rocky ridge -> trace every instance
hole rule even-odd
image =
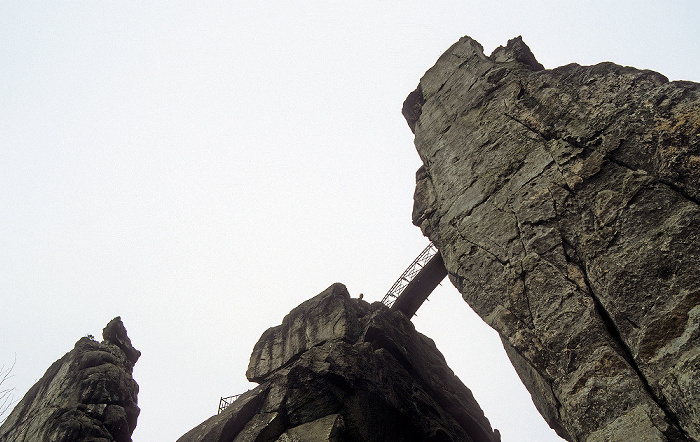
[[[121,320],[118,316],[110,321],[103,331],[103,342],[98,342],[88,336],[80,339],[73,349],[49,367],[41,379],[29,390],[0,427],[0,440],[5,442],[36,441],[69,442],[79,441],[106,442],[130,442],[140,411],[137,405],[138,384],[132,378],[133,367],[141,353],[133,347]]]
[[[415,145],[423,164],[417,174],[413,220],[440,250],[451,279],[469,305],[500,334],[507,353],[544,418],[564,439],[580,441],[642,440],[649,441],[700,441],[700,289],[697,283],[700,267],[700,84],[669,80],[659,73],[604,63],[593,66],[569,65],[546,71],[519,36],[487,57],[479,43],[464,36],[439,58],[404,104],[403,114],[415,135]]]
[[[247,372],[248,379],[261,385],[242,395],[222,412],[199,425],[180,438],[178,442],[254,441],[498,441],[501,437],[494,431],[470,392],[447,366],[443,357],[430,339],[416,332],[411,322],[400,313],[393,312],[380,303],[369,304],[359,299],[351,299],[343,284],[334,284],[323,292],[292,310],[280,325],[267,330],[254,347]]]

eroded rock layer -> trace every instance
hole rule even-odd
[[[581,441],[644,441],[700,440],[700,285],[700,136],[700,84],[688,82],[670,82],[659,73],[604,63],[593,66],[569,65],[546,71],[519,37],[487,57],[478,42],[465,36],[438,59],[404,103],[404,114],[415,135],[415,145],[424,164],[417,174],[413,220],[439,248],[452,280],[470,306],[501,335],[506,350],[544,418],[565,439]]]
[[[4,442],[47,441],[56,442],[103,441],[130,442],[140,410],[137,405],[138,384],[132,378],[133,366],[141,354],[131,344],[121,319],[117,316],[103,330],[103,342],[98,342],[90,337],[81,338],[73,349],[52,365],[38,382],[29,390],[0,427],[0,440]]]
[[[179,442],[268,441],[382,441],[499,441],[498,432],[493,430],[470,392],[453,373],[431,340],[417,332],[409,320],[379,303],[370,304],[358,299],[351,299],[343,284],[334,284],[322,293],[298,306],[285,317],[281,325],[269,329],[261,336],[252,353],[247,375],[250,380],[260,383],[258,387],[242,395],[222,412],[199,425],[180,438]]]

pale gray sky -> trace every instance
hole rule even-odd
[[[4,1],[0,6],[0,297],[2,304],[0,366],[17,362],[12,383],[18,398],[83,335],[99,335],[109,319],[121,314],[134,345],[144,353],[135,368],[141,414],[134,441],[172,441],[216,412],[219,398],[250,389],[244,375],[251,349],[264,329],[278,324],[290,309],[338,280],[369,301],[379,300],[427,242],[410,222],[414,176],[420,162],[400,111],[402,102],[441,53],[465,34],[481,42],[487,53],[520,34],[544,67],[609,61],[656,70],[673,79],[700,81],[700,4],[696,1],[406,1],[384,0],[348,2],[322,1],[117,2],[93,1]],[[558,441],[539,416],[508,362],[497,336],[476,317],[446,280],[413,320],[419,330],[434,339],[455,372],[471,390],[504,441]]]

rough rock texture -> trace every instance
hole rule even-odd
[[[138,386],[132,377],[132,368],[141,353],[132,347],[121,319],[117,316],[103,330],[104,341],[100,343],[89,337],[81,338],[72,350],[52,365],[38,382],[29,390],[0,427],[0,440],[4,442],[35,441],[68,442],[80,441],[103,442],[112,441],[123,442],[130,441],[140,411],[137,405]]]
[[[670,82],[659,73],[606,63],[590,66],[569,65],[546,71],[519,37],[487,57],[479,43],[465,36],[438,59],[404,103],[404,114],[415,135],[415,144],[424,165],[418,172],[413,220],[440,250],[452,280],[470,306],[501,335],[506,350],[544,418],[565,439],[581,441],[667,441],[700,440],[700,267],[700,84],[688,82]]]
[[[343,284],[334,284],[322,293],[298,306],[285,317],[282,324],[267,330],[254,347],[247,373],[248,378],[261,384],[245,393],[221,413],[207,420],[180,438],[180,442],[208,441],[327,441],[499,441],[498,432],[493,430],[470,392],[447,366],[443,357],[430,339],[416,332],[410,321],[379,303],[372,304],[351,298]]]

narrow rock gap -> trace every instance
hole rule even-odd
[[[645,170],[645,172],[654,177],[655,180],[667,186],[675,192],[694,203],[700,205],[700,201],[686,192],[682,189],[674,184],[663,179],[653,174],[649,171]],[[546,141],[550,141],[552,138],[539,131],[512,115],[506,112],[502,114],[541,137]],[[583,149],[589,153],[598,152],[594,149],[580,142],[569,137],[559,137],[559,139],[575,147]],[[625,169],[635,171],[636,169],[617,158],[613,155],[614,151],[609,154],[604,154],[605,159]],[[597,133],[596,138],[603,132],[602,130]]]
[[[635,329],[639,329],[640,328],[638,324],[634,321],[628,317],[626,316],[623,318],[630,323]]]
[[[526,280],[525,270],[522,264],[522,259],[519,264],[521,272],[520,276],[523,286],[523,295],[526,301],[530,318],[530,322],[534,330],[534,317],[531,306],[528,294]],[[527,250],[523,238],[522,232],[520,228],[520,222],[515,212],[511,206],[510,208],[511,212],[516,222],[516,227],[518,235],[523,251],[523,259],[527,254]]]
[[[464,215],[466,217],[470,216],[473,212],[476,209],[482,205],[486,202],[487,202],[489,195],[485,195],[481,200],[477,201],[475,205],[470,208]],[[465,190],[469,189],[470,186],[466,187]],[[476,182],[476,180],[472,183]]]
[[[634,358],[631,350],[625,342],[619,329],[599,298],[595,293],[588,277],[588,273],[585,267],[579,263],[570,259],[569,255],[565,254],[566,258],[581,268],[584,280],[595,307],[596,312],[602,321],[605,328],[609,336],[617,345],[622,353],[623,357],[636,374],[650,398],[654,401],[667,418],[669,425],[673,427],[683,439],[679,440],[690,442],[691,440],[681,425],[675,414],[667,408],[665,401],[658,397],[651,387],[648,381],[636,362]],[[575,249],[568,244],[571,250]]]
[[[492,257],[503,266],[507,265],[510,261],[503,261],[494,253],[489,250],[484,246],[473,241],[468,238],[465,237],[461,232],[457,232],[458,235],[466,242],[482,250]]]
[[[530,301],[527,287],[525,270],[521,262],[520,267],[521,272],[520,274],[520,278],[522,282],[523,286],[523,296],[525,299],[530,317],[530,323],[534,330],[534,317]]]
[[[529,320],[521,318],[517,315],[513,313],[518,319],[528,325],[534,330],[534,318],[530,301],[527,291],[527,287],[525,277],[525,270],[522,264],[522,260],[516,264],[520,268],[519,278],[523,285],[523,296],[527,304],[529,316]],[[525,245],[522,238],[522,233],[520,230],[520,223],[513,209],[509,207],[510,211],[509,213],[494,205],[495,208],[504,214],[512,214],[515,219],[518,239],[523,249],[523,254],[526,255]],[[511,264],[510,259],[504,265]]]
[[[462,62],[457,69],[455,69],[453,73],[448,76],[445,80],[440,86],[437,91],[430,95],[438,95],[442,91],[445,86],[455,74],[457,72],[463,67],[469,63],[470,59],[463,59],[466,60]],[[479,77],[475,76],[474,80],[472,82],[466,89],[467,91],[471,89],[477,82]],[[451,55],[457,58],[461,59],[463,58],[453,54]]]
[[[551,138],[546,136],[542,133],[538,131],[524,122],[504,111],[503,115],[507,117],[526,128],[528,130],[536,134],[541,137],[546,141],[550,141]]]
[[[648,381],[632,356],[632,352],[624,341],[616,325],[609,314],[591,288],[586,274],[584,271],[584,278],[589,289],[591,289],[591,297],[595,305],[596,311],[603,322],[606,329],[611,338],[617,343],[623,353],[623,356],[642,383],[646,392],[664,413],[669,420],[669,424],[674,426],[677,431],[683,436],[685,441],[691,442],[675,414],[667,408],[665,401],[658,397],[651,387]]]

